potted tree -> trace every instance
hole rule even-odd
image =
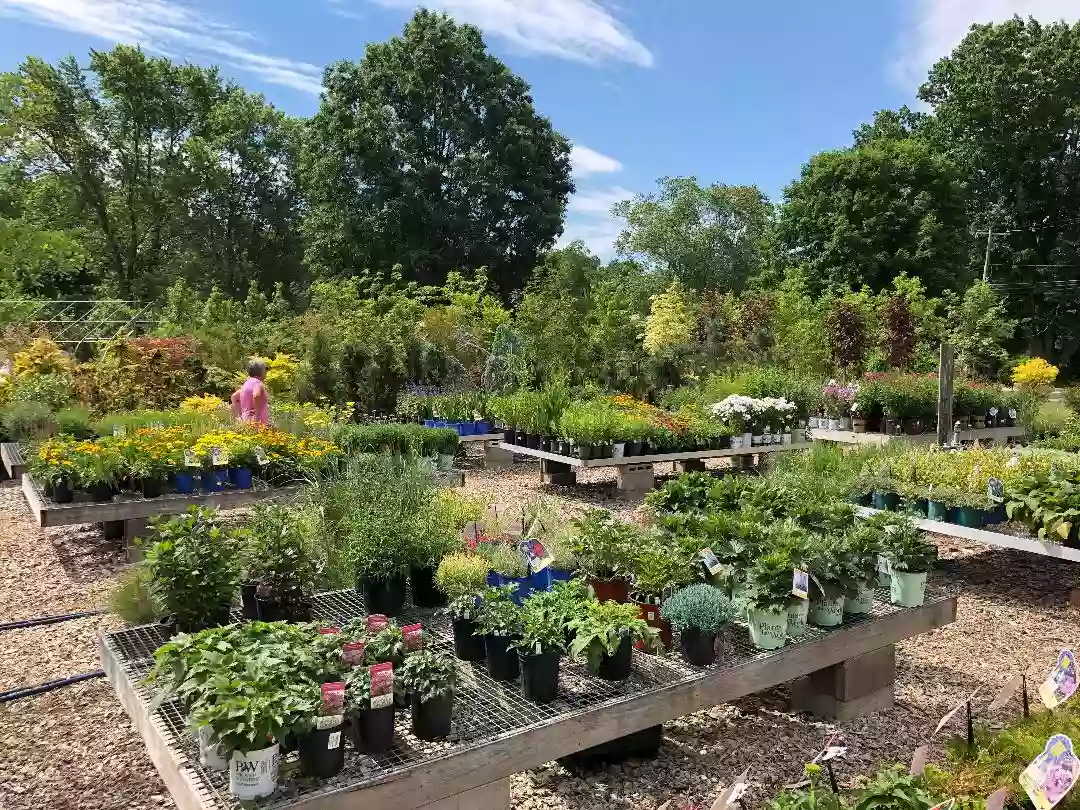
[[[439,654],[427,647],[409,656],[402,668],[402,679],[411,696],[412,733],[421,740],[433,740],[443,738],[450,734],[452,722],[454,691],[457,681],[457,666],[453,657]]]
[[[190,632],[228,622],[230,609],[239,581],[238,544],[233,535],[218,524],[216,510],[192,507],[187,513],[170,518],[156,517],[151,519],[145,563],[151,579],[151,593],[180,632]]]
[[[679,547],[672,548],[670,543],[665,543],[654,534],[633,556],[630,564],[633,580],[631,603],[638,606],[641,618],[658,631],[666,649],[672,646],[672,626],[663,616],[661,607],[666,596],[676,589],[694,582],[697,577],[698,563],[687,551]]]
[[[512,646],[521,635],[521,609],[514,600],[515,585],[487,587],[481,595],[477,621],[477,632],[483,635],[484,639],[488,674],[495,680],[512,680],[518,677],[519,667],[516,651]]]
[[[248,528],[250,539],[247,553],[248,563],[246,586],[254,585],[257,617],[263,621],[311,621],[311,597],[322,568],[313,552],[311,540],[302,512],[280,505],[261,505],[256,508]]]
[[[393,700],[393,668],[389,669],[390,688],[386,689],[386,676],[376,673],[376,695],[372,693],[372,681],[371,667],[359,666],[350,669],[345,676],[346,692],[346,705],[348,724],[354,744],[358,751],[369,754],[379,753],[387,750],[393,746],[395,722],[395,708]]]
[[[735,609],[730,600],[719,590],[703,583],[698,583],[679,589],[665,601],[661,609],[662,616],[680,633],[680,650],[687,661],[697,666],[708,666],[715,661],[715,644],[718,631],[734,617]]]
[[[488,567],[486,560],[478,555],[462,553],[449,554],[440,562],[435,575],[435,585],[449,601],[448,609],[452,622],[456,657],[466,661],[484,660],[485,655],[483,636],[477,632],[477,608],[480,594],[486,586]]]
[[[518,654],[521,676],[522,694],[526,700],[539,703],[552,702],[558,695],[559,660],[566,648],[563,618],[557,610],[550,610],[540,594],[525,600],[520,616],[520,636],[512,642]]]
[[[773,650],[785,645],[787,638],[788,607],[792,597],[793,569],[790,557],[786,554],[774,551],[760,556],[750,565],[747,574],[746,604],[748,625],[752,643],[760,649]]]
[[[631,672],[633,646],[637,642],[643,642],[646,649],[657,649],[660,645],[658,632],[642,620],[636,606],[608,601],[588,603],[582,614],[570,622],[569,626],[575,635],[570,651],[575,659],[584,659],[591,672],[606,680],[620,681],[628,678]]]
[[[640,529],[614,517],[608,510],[592,509],[582,519],[575,521],[576,535],[570,539],[570,547],[598,600],[609,600],[624,602],[629,598],[629,581],[630,550],[641,537]]]
[[[916,607],[924,603],[925,597],[927,575],[937,559],[937,547],[927,540],[922,532],[908,520],[898,525],[884,537],[885,554],[889,561],[891,574],[890,590],[891,602],[904,607]]]

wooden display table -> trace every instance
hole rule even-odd
[[[894,441],[904,441],[914,444],[934,444],[937,440],[936,433],[925,433],[913,435],[903,434],[895,435],[879,433],[857,433],[853,431],[832,430],[819,428],[810,428],[809,432],[814,441],[829,441],[846,444],[871,444],[881,445]],[[996,443],[1026,436],[1026,429],[1022,426],[1011,427],[963,430],[959,432],[959,439],[961,443],[981,442],[992,441]]]

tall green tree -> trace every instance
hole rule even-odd
[[[326,69],[322,104],[307,129],[301,164],[310,208],[304,222],[308,259],[314,271],[325,276],[347,276],[365,268],[384,269],[400,262],[408,278],[440,285],[452,269],[488,267],[489,277],[505,295],[523,285],[540,252],[551,246],[561,231],[567,199],[574,189],[570,174],[569,143],[534,108],[527,84],[487,51],[478,28],[457,24],[446,15],[420,10],[406,26],[402,36],[369,47],[360,63],[339,62]]]
[[[786,188],[776,234],[783,261],[804,265],[812,291],[817,294],[827,290],[858,289],[865,284],[875,291],[886,288],[901,273],[920,279],[932,293],[963,284],[968,271],[966,197],[961,174],[926,142],[917,138],[878,137],[852,148],[816,154],[803,169],[801,177]]]
[[[936,63],[918,94],[934,110],[925,132],[967,175],[972,226],[981,231],[1008,232],[992,245],[990,279],[1007,291],[1010,314],[1019,319],[1026,352],[1060,363],[1067,362],[1080,346],[1080,331],[1076,325],[1080,309],[1080,23],[1047,25],[1017,17],[1001,24],[975,25],[952,54]],[[973,265],[981,271],[986,239],[984,234],[972,254]]]
[[[700,185],[696,177],[665,177],[658,180],[659,192],[617,203],[612,214],[626,219],[626,227],[618,238],[616,247],[621,254],[639,258],[652,268],[695,290],[741,290],[749,280],[763,269],[766,255],[766,242],[773,215],[772,207],[757,186]]]
[[[89,256],[104,291],[123,296],[155,298],[176,275],[185,275],[206,291],[217,282],[232,295],[242,295],[253,278],[269,290],[275,281],[297,276],[299,246],[295,234],[296,197],[293,187],[287,119],[261,99],[221,80],[217,70],[148,57],[136,47],[120,46],[108,52],[92,51],[88,71],[70,57],[54,65],[30,56],[17,71],[0,77],[0,149],[29,182],[22,199],[22,219],[43,230],[66,230]]]

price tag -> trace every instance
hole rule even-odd
[[[1017,415],[1017,410],[1014,408],[1010,408],[1008,411],[1008,415],[1010,419],[1016,419],[1018,414]]]
[[[1073,745],[1069,737],[1056,733],[1047,742],[1042,753],[1020,774],[1019,781],[1024,788],[1036,810],[1049,810],[1059,803],[1074,786],[1080,773],[1080,763],[1073,751]]]
[[[256,446],[254,449],[254,453],[257,463],[261,466],[265,466],[270,463],[265,450],[260,446]]]
[[[1004,485],[1000,478],[990,477],[988,481],[988,496],[992,498],[1004,498]]]
[[[539,540],[522,538],[518,543],[518,549],[527,563],[531,572],[538,573],[548,567],[552,562],[552,557],[545,547]]]
[[[1069,650],[1063,650],[1059,655],[1057,660],[1047,679],[1038,689],[1039,695],[1046,707],[1051,710],[1067,701],[1077,690],[1077,680],[1078,674],[1076,658],[1073,652]]]
[[[808,572],[800,569],[794,569],[793,575],[792,594],[802,599],[808,599],[809,580],[809,576]]]
[[[211,462],[213,466],[224,466],[228,464],[228,455],[221,447],[214,447],[211,452]]]
[[[534,648],[534,654],[538,655],[542,654],[542,645],[540,641],[536,641]]]
[[[389,661],[371,666],[369,671],[370,677],[371,709],[378,709],[393,705],[393,687],[394,679],[393,666]]]
[[[702,563],[708,572],[712,575],[716,575],[722,570],[723,566],[711,548],[706,548],[701,550],[700,554]]]
[[[1007,789],[1001,788],[996,791],[987,797],[985,810],[1004,810],[1005,802],[1007,795]]]
[[[331,732],[328,738],[328,750],[334,750],[340,747],[341,739],[341,731]]]
[[[114,425],[113,430],[113,437],[122,437],[126,435],[126,427],[119,425]]]

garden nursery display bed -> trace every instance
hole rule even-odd
[[[773,444],[740,448],[706,449],[668,453],[628,456],[616,458],[584,459],[503,442],[499,446],[514,453],[552,461],[583,469],[627,466],[627,465],[700,460],[719,458],[755,455],[806,449],[810,442],[801,441],[788,444]]]
[[[871,615],[850,618],[831,631],[810,627],[801,639],[775,652],[759,652],[750,645],[744,627],[733,625],[721,636],[718,663],[708,668],[693,667],[677,657],[654,656],[634,651],[632,677],[622,682],[605,681],[591,675],[584,665],[562,661],[558,699],[545,705],[525,701],[516,682],[498,682],[489,678],[482,662],[462,665],[451,736],[440,743],[423,742],[412,736],[406,710],[397,712],[395,746],[383,755],[365,756],[348,749],[344,771],[327,781],[286,778],[287,760],[278,791],[261,806],[277,808],[298,807],[326,810],[372,806],[385,810],[408,810],[429,805],[440,810],[463,807],[506,807],[510,776],[552,760],[655,727],[664,722],[807,676],[804,683],[845,682],[847,691],[862,685],[892,702],[893,644],[955,621],[956,597],[934,591],[919,608],[905,609],[890,605],[886,593],[878,592]],[[183,713],[173,701],[151,710],[152,691],[142,684],[156,649],[166,638],[157,624],[103,634],[99,644],[103,667],[178,807],[185,809],[238,807],[228,791],[228,775],[205,768],[199,763],[197,741],[184,726]],[[315,617],[338,622],[363,614],[361,599],[352,591],[324,594],[315,598]],[[440,651],[453,651],[449,625],[425,613],[410,617],[424,622]]]
[[[937,443],[937,433],[923,433],[912,435],[903,433],[894,435],[881,433],[859,432],[848,430],[835,430],[819,428],[810,428],[810,435],[814,441],[830,441],[845,444],[885,444],[891,441],[905,441],[915,444],[924,444]],[[966,429],[959,432],[959,439],[961,443],[980,441],[1001,442],[1026,436],[1027,430],[1022,426],[976,429]],[[952,432],[950,431],[948,440],[952,441]]]

